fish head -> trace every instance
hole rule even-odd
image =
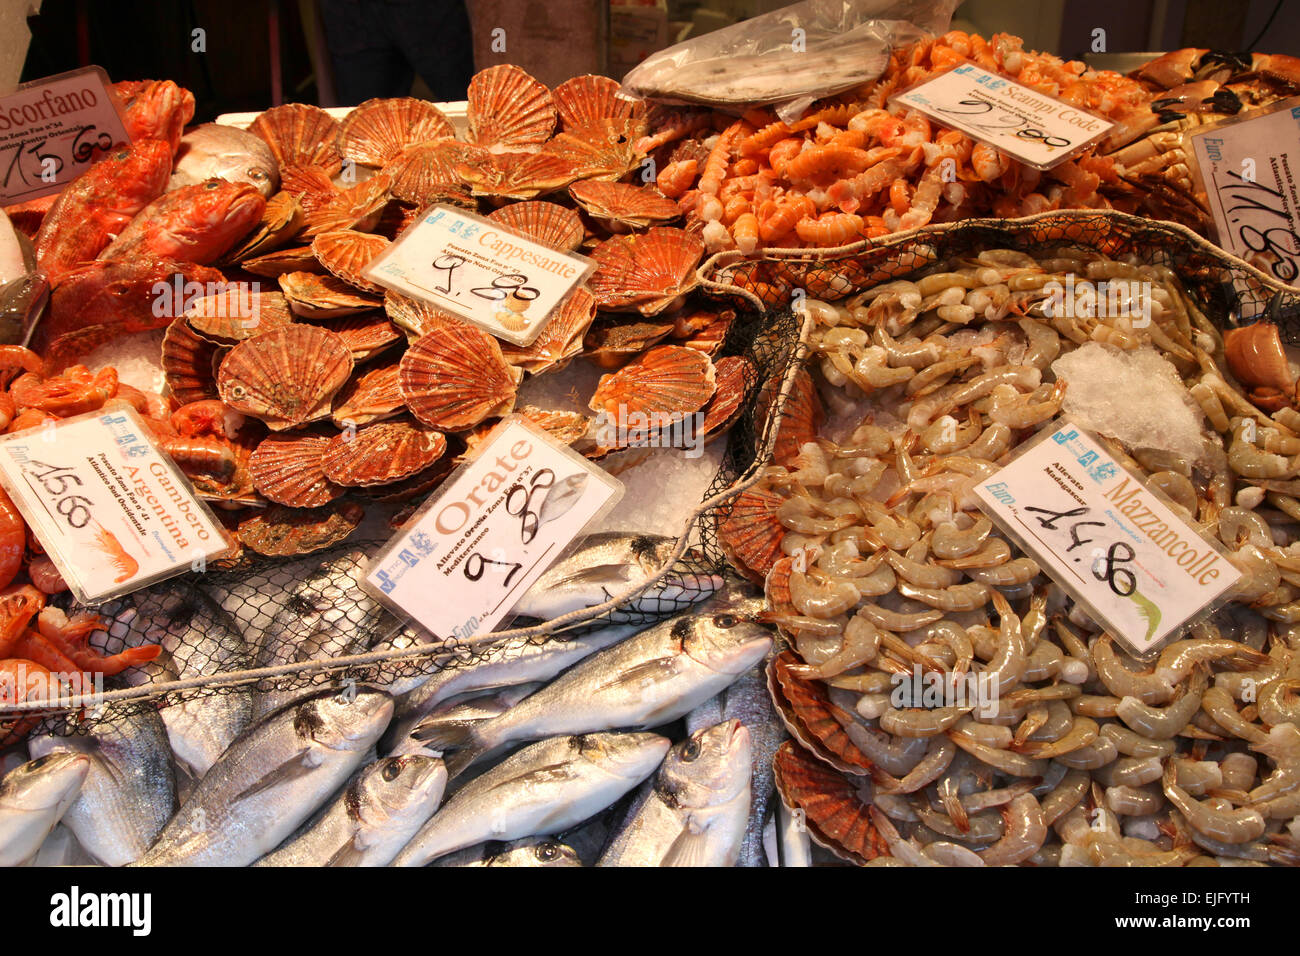
[[[555,840],[531,837],[503,845],[501,851],[489,853],[485,866],[532,867],[579,867],[583,865],[576,851],[567,845]]]
[[[771,631],[728,607],[712,607],[679,619],[673,626],[681,634],[683,650],[694,660],[716,672],[737,675],[744,673],[765,657],[772,645]]]
[[[420,754],[406,754],[384,758],[369,765],[359,778],[355,787],[349,791],[348,799],[355,802],[358,814],[370,812],[385,819],[403,817],[418,807],[435,806],[439,803],[447,781],[447,773],[443,759]]]
[[[659,765],[671,744],[668,738],[655,734],[639,732],[635,733],[599,733],[582,735],[572,738],[573,742],[581,757],[599,766],[607,772],[621,778],[639,781],[646,777]]]
[[[749,731],[739,720],[731,719],[697,731],[673,747],[665,759],[657,784],[658,789],[678,806],[695,807],[713,806],[729,801],[751,782],[751,743]]]
[[[227,246],[252,230],[265,211],[266,200],[256,188],[248,183],[233,182],[213,177],[193,187],[185,187],[188,208],[185,213],[193,230],[230,238]]]
[[[353,696],[345,694],[329,694],[310,699],[299,706],[294,718],[294,726],[300,738],[327,748],[342,751],[365,750],[375,743],[391,719],[395,704],[388,694],[364,689]]]
[[[138,204],[142,196],[145,201],[161,194],[165,188],[172,168],[172,150],[169,143],[160,139],[143,139],[109,154],[102,162],[106,166],[95,180],[104,183],[103,200],[110,205],[114,196],[128,197],[132,204]]]
[[[91,767],[91,757],[85,753],[57,750],[24,763],[7,774],[0,786],[0,803],[26,811],[45,810],[71,801],[79,791]]]

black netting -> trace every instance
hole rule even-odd
[[[217,694],[256,694],[260,708],[324,689],[365,685],[401,689],[404,681],[445,668],[465,666],[481,660],[496,641],[442,642],[421,646],[430,636],[405,624],[377,603],[360,585],[367,563],[382,541],[348,541],[313,554],[290,559],[265,557],[247,552],[237,564],[183,575],[92,609],[63,602],[69,614],[90,610],[104,618],[107,628],[91,634],[90,645],[102,654],[117,654],[133,647],[156,644],[164,649],[157,659],[103,680],[108,699],[92,709],[40,713],[46,731],[85,732],[95,723]],[[728,443],[722,464],[704,500],[724,498],[754,472],[775,419],[775,399],[798,346],[798,320],[789,311],[762,313],[740,310],[715,358],[743,357],[744,398],[733,424],[722,439]],[[682,587],[665,589],[661,598],[645,602],[641,611],[620,609],[618,621],[644,622],[683,608],[699,599],[698,576],[723,574],[726,560],[718,546],[712,510],[703,508],[687,533],[687,548],[671,569]],[[519,618],[499,634],[501,639],[560,640],[608,622],[611,613],[556,625]]]

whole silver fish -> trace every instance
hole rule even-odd
[[[369,764],[353,777],[341,794],[310,821],[298,835],[257,862],[255,866],[297,866],[366,867],[387,866],[439,806],[448,776],[441,759],[418,754],[385,758]]]
[[[410,733],[436,726],[441,722],[447,721],[458,723],[486,721],[500,716],[529,695],[545,685],[538,681],[499,689],[491,694],[451,698],[417,723]],[[434,753],[423,742],[408,734],[394,745],[388,752],[392,755],[407,753]]]
[[[666,536],[617,532],[603,532],[587,536],[578,548],[548,569],[513,608],[514,613],[547,620],[569,612],[598,605],[654,576],[675,550],[677,540]],[[708,598],[723,582],[719,576],[674,569],[648,591],[608,616],[612,623],[644,621],[647,617],[661,617]]]
[[[34,855],[62,817],[77,798],[90,769],[90,757],[79,753],[61,752],[46,755],[27,762],[6,774],[0,782],[0,866],[16,866]]]
[[[489,645],[478,655],[467,654],[464,660],[450,659],[444,668],[431,675],[426,682],[400,699],[397,704],[397,716],[385,740],[392,746],[409,735],[417,725],[443,701],[455,695],[539,681],[546,681],[591,654],[615,644],[644,629],[646,624],[608,625],[596,631],[567,638],[541,641],[524,638],[512,638]]]
[[[654,783],[639,798],[601,858],[598,866],[734,866],[739,857],[750,810],[750,735],[742,723],[733,719],[696,732],[671,749]]]
[[[763,658],[773,643],[768,629],[734,614],[720,605],[712,604],[708,613],[686,613],[659,623],[629,639],[590,656],[498,718],[484,722],[440,722],[438,726],[414,736],[436,750],[463,748],[448,758],[448,771],[453,778],[483,754],[509,743],[552,736],[616,729],[648,729],[677,719],[737,679]]]
[[[133,862],[145,852],[177,810],[176,785],[166,730],[157,712],[151,709],[125,716],[113,713],[94,723],[87,734],[35,736],[28,741],[29,751],[34,758],[58,752],[82,753],[91,759],[79,796],[62,818],[87,853],[106,866],[120,866]]]
[[[246,182],[256,187],[268,199],[279,186],[279,166],[268,145],[255,135],[234,127],[208,123],[191,128],[182,136],[168,190],[199,183],[211,178],[219,178],[234,182]]]
[[[339,696],[322,696],[296,703],[253,724],[233,743],[196,786],[182,812],[174,817],[139,863],[143,865],[246,866],[276,847],[327,800],[363,762],[391,718],[392,701],[386,694],[360,690],[352,700]]]
[[[491,842],[440,858],[431,865],[438,867],[582,867],[582,862],[575,850],[562,842],[545,837],[530,837],[525,839],[503,844]]]
[[[396,857],[393,866],[421,866],[444,855],[490,840],[511,841],[530,836],[559,833],[615,802],[645,779],[659,763],[671,743],[665,738],[654,734],[634,733],[557,737],[525,747],[457,790]]]

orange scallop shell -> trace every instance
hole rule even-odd
[[[559,133],[542,147],[540,155],[550,155],[564,162],[574,172],[571,180],[579,178],[618,179],[636,166],[641,158],[634,148],[635,141],[642,134],[643,124],[625,120],[598,120],[593,123]]]
[[[584,339],[584,353],[589,360],[600,367],[613,369],[621,367],[633,358],[669,336],[675,328],[671,322],[640,321],[619,317],[606,316],[595,321]]]
[[[455,456],[445,455],[432,465],[405,479],[386,485],[354,489],[355,493],[371,497],[382,503],[404,502],[423,497],[441,483],[457,464]],[[404,521],[398,521],[393,527],[399,527]]]
[[[276,292],[248,291],[248,287],[241,285],[211,296],[205,296],[194,301],[184,315],[191,328],[201,336],[221,345],[231,345],[268,330],[293,323],[293,316],[283,294]]]
[[[414,342],[403,356],[400,365],[401,390],[407,405],[418,420],[439,431],[458,431],[472,427],[487,418],[508,414],[514,405],[517,387],[523,373],[506,363],[496,339],[475,327],[463,323],[447,324],[426,333]]]
[[[809,754],[792,741],[785,741],[777,751],[773,763],[774,783],[784,803],[792,809],[802,811],[810,837],[817,843],[848,862],[861,865],[876,857],[889,855],[887,844],[870,818],[868,808],[859,798],[855,787],[841,775]]]
[[[1223,335],[1225,356],[1230,372],[1243,384],[1251,387],[1280,389],[1285,392],[1293,391],[1296,385],[1277,326],[1271,322],[1261,321],[1243,327],[1227,330]]]
[[[467,139],[481,146],[507,151],[542,144],[552,135],[556,121],[556,109],[549,88],[517,66],[506,64],[489,67],[476,73],[468,86],[467,97],[469,129]]]
[[[341,170],[341,159],[336,143],[340,124],[321,108],[305,104],[292,103],[270,108],[255,118],[247,129],[267,142],[280,166],[296,165],[321,167],[331,177]]]
[[[493,155],[488,162],[475,163],[461,162],[456,164],[456,173],[470,188],[472,195],[506,199],[532,199],[539,195],[565,188],[578,177],[572,162],[566,158],[547,152],[531,153],[504,153]]]
[[[309,272],[290,272],[279,275],[277,279],[293,313],[308,319],[336,318],[373,310],[381,306],[381,300],[376,296],[360,292],[343,280],[331,275],[321,275]]]
[[[238,524],[238,536],[241,543],[256,553],[273,557],[288,557],[313,553],[343,541],[358,527],[365,514],[364,509],[354,502],[344,501],[337,504],[314,508],[293,508],[277,505],[262,509]]]
[[[773,451],[773,462],[780,465],[790,466],[798,455],[803,444],[815,439],[824,417],[822,408],[815,384],[805,368],[801,368],[797,373],[783,410]],[[759,397],[759,417],[761,424],[765,422],[772,409],[772,404],[779,393],[780,379],[769,379]]]
[[[543,409],[536,406],[526,406],[515,409],[514,414],[523,416],[544,429],[559,441],[571,445],[585,438],[590,429],[591,420],[581,413]],[[482,443],[497,423],[488,421],[465,434],[466,456],[471,455]]]
[[[461,178],[456,171],[457,164],[491,164],[491,154],[481,147],[453,140],[441,140],[408,147],[390,161],[382,170],[391,180],[390,193],[396,199],[424,206],[440,201],[454,201],[455,197],[469,198]]]
[[[617,415],[622,411],[655,414],[687,414],[697,411],[709,401],[716,389],[716,374],[711,360],[700,352],[677,346],[667,345],[654,348],[618,371],[601,378],[589,405],[594,411]]]
[[[576,250],[583,239],[584,229],[581,219],[575,211],[551,202],[539,201],[523,201],[504,206],[490,213],[487,218],[551,248],[566,252]]]
[[[183,318],[177,318],[168,328],[163,337],[161,363],[167,385],[176,401],[182,405],[218,397],[213,362],[224,349],[198,335]]]
[[[769,689],[776,710],[789,731],[805,748],[840,772],[858,776],[870,775],[875,766],[851,741],[844,729],[845,723],[856,719],[831,702],[824,683],[798,677],[789,669],[801,662],[792,650],[784,650],[768,664],[767,677]]]
[[[370,486],[390,484],[410,476],[430,466],[442,456],[447,446],[446,438],[439,432],[406,422],[399,421],[374,424],[352,433],[346,432],[331,439],[322,462],[326,477],[342,486]]]
[[[294,427],[329,416],[331,399],[347,380],[353,369],[353,358],[343,340],[335,333],[308,325],[295,324],[264,333],[235,346],[221,363],[217,378],[218,390],[223,401],[236,410],[263,420],[273,431]]]
[[[365,180],[337,192],[335,196],[322,206],[306,214],[306,235],[313,236],[329,231],[351,229],[363,231],[370,229],[378,222],[391,197],[389,191],[391,178],[382,171]]]
[[[252,274],[269,278],[277,278],[287,273],[299,272],[306,273],[324,273],[323,269],[312,252],[310,246],[298,246],[286,249],[281,249],[245,260],[240,263],[240,268]]]
[[[360,104],[341,121],[338,145],[343,156],[363,165],[377,167],[384,165],[409,145],[453,137],[455,133],[452,123],[439,109],[429,102],[411,97],[370,99]]]
[[[630,119],[642,116],[645,112],[645,104],[643,100],[617,96],[622,87],[617,81],[608,77],[588,74],[574,77],[556,86],[552,93],[561,124],[565,129],[590,123],[602,119]]]
[[[680,229],[669,227],[653,227],[645,233],[612,237],[595,248],[590,255],[598,264],[597,270],[589,277],[588,284],[600,307],[616,310],[636,309],[645,315],[654,315],[667,309],[696,284],[695,270],[704,251],[704,243],[700,238]]]
[[[760,585],[781,554],[781,542],[787,531],[777,518],[777,510],[786,499],[760,484],[745,490],[731,502],[719,508],[718,540],[721,547],[735,569],[744,576]]]
[[[537,338],[528,346],[524,347],[503,342],[499,345],[507,362],[535,375],[548,370],[561,368],[582,351],[584,337],[596,314],[595,300],[588,291],[580,287],[570,294],[543,328]]]
[[[460,326],[464,324],[463,320],[456,316],[422,301],[399,294],[390,290],[384,296],[384,310],[393,323],[413,337],[417,338],[433,330],[447,325]]]
[[[337,319],[322,320],[319,325],[337,334],[351,352],[354,362],[360,364],[399,342],[402,338],[401,333],[381,310]]]
[[[677,203],[648,188],[622,183],[593,180],[576,181],[569,190],[575,201],[590,215],[598,219],[642,227],[658,222],[666,222],[679,217],[682,211]]]
[[[308,508],[324,505],[342,496],[347,489],[330,481],[323,472],[323,456],[331,440],[328,436],[312,433],[296,433],[287,435],[272,435],[263,440],[248,459],[255,489],[272,502],[297,508]]]
[[[314,212],[333,200],[339,191],[328,174],[318,166],[294,166],[281,167],[281,190],[295,197],[305,213]]]
[[[370,369],[350,380],[335,398],[332,419],[338,427],[345,427],[349,424],[360,426],[392,415],[405,408],[400,388],[398,365],[394,364]]]
[[[680,316],[675,323],[674,338],[685,339],[681,343],[684,347],[692,348],[712,356],[721,348],[736,317],[736,312],[731,309],[714,310],[701,308],[684,319]]]
[[[384,237],[352,230],[338,230],[319,234],[311,241],[312,252],[329,272],[351,285],[376,294],[383,294],[385,288],[362,276],[362,272],[373,260],[387,250],[391,243]]]
[[[716,381],[716,391],[705,410],[705,417],[700,432],[705,436],[716,434],[731,425],[739,415],[749,386],[757,380],[757,373],[752,363],[748,359],[738,356],[728,356],[714,362]]]

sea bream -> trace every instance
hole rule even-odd
[[[651,579],[668,560],[676,549],[677,539],[659,535],[603,532],[587,536],[578,547],[547,570],[531,587],[513,609],[513,613],[545,620],[601,604]],[[720,576],[675,567],[650,589],[611,613],[607,619],[613,623],[636,622],[673,613],[710,597],[724,583]]]
[[[698,731],[671,749],[652,785],[641,794],[600,859],[598,866],[674,866],[697,867],[734,866],[739,857],[750,810],[750,735],[741,722],[733,719]]]
[[[412,735],[421,729],[434,726],[440,721],[465,722],[476,722],[489,720],[500,716],[529,695],[545,685],[539,682],[532,682],[497,689],[489,694],[457,696],[445,702],[426,715],[405,734],[395,739],[391,746],[386,746],[387,734],[380,747],[392,756],[407,753],[438,753]]]
[[[35,855],[43,843],[78,796],[90,769],[90,758],[83,753],[57,752],[31,760],[8,772],[0,782],[0,866],[15,866]]]
[[[509,841],[564,831],[615,802],[651,774],[671,745],[667,738],[647,733],[559,736],[527,746],[457,790],[393,861],[393,866],[421,866],[447,854],[490,840]]]
[[[732,612],[727,606],[714,601],[705,609],[685,613],[661,622],[620,643],[588,657],[500,717],[486,722],[441,722],[427,734],[413,734],[434,750],[462,749],[446,758],[452,778],[484,754],[509,743],[552,736],[618,729],[648,729],[678,719],[750,670],[771,649],[772,636],[765,627]]]
[[[287,707],[250,726],[227,750],[192,791],[182,811],[171,818],[139,865],[246,866],[276,847],[324,803],[366,759],[392,715],[392,700],[385,694],[362,690],[352,699],[340,696],[320,696]]]
[[[375,867],[388,865],[438,807],[448,778],[441,759],[422,755],[404,755],[385,758],[368,764],[352,778],[342,792],[286,843],[257,862],[257,866]]]
[[[253,185],[265,198],[270,198],[276,191],[279,181],[279,168],[271,149],[260,137],[239,128],[208,122],[194,127],[182,135],[168,189],[174,189],[216,178]]]
[[[507,843],[489,842],[441,858],[430,865],[437,867],[520,867],[531,868],[582,867],[583,863],[574,849],[561,841],[547,837],[530,837],[525,839]]]

